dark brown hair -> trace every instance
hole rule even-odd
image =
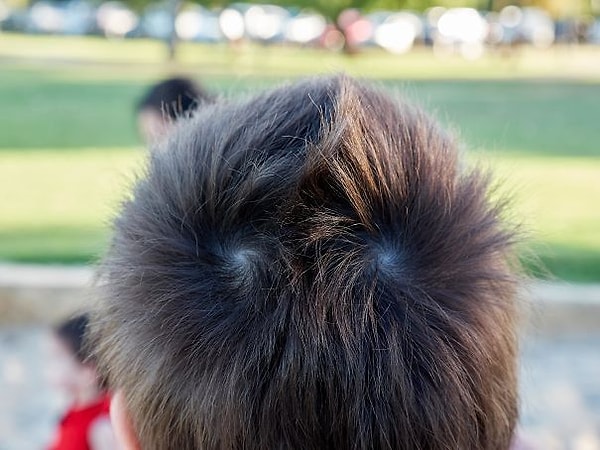
[[[62,322],[55,327],[54,331],[57,335],[73,354],[78,362],[82,364],[90,362],[93,362],[92,352],[86,341],[86,335],[89,319],[87,314],[81,314],[70,318]]]
[[[478,170],[466,170],[459,160],[455,143],[437,124],[417,110],[390,100],[390,95],[343,76],[311,79],[264,93],[248,101],[208,106],[161,144],[169,149],[151,155],[147,170],[116,220],[113,241],[103,269],[103,298],[94,323],[100,359],[113,385],[122,389],[144,449],[508,449],[517,416],[515,317],[516,279],[510,267],[513,237],[500,220],[501,209],[487,197],[488,181]]]
[[[215,99],[200,84],[190,79],[182,77],[176,77],[161,81],[151,86],[136,106],[137,112],[145,110],[153,110],[166,117],[173,120],[188,116],[200,106],[211,102]]]

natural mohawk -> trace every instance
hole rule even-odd
[[[100,361],[114,387],[122,389],[144,450],[189,449],[474,449],[507,450],[517,417],[515,306],[516,279],[510,267],[513,237],[500,220],[501,210],[487,197],[488,179],[475,170],[463,170],[453,140],[425,115],[360,82],[341,76],[312,79],[264,93],[249,101],[209,106],[185,123],[152,155],[146,174],[116,220],[113,242],[103,267],[103,294],[94,326]]]

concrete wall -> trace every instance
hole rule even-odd
[[[93,269],[88,267],[0,265],[0,324],[22,325],[27,324],[45,324],[54,323],[77,311],[85,310],[94,301],[91,287],[93,283]],[[525,321],[528,327],[541,333],[586,332],[600,330],[600,285],[578,285],[556,282],[534,282],[524,290],[522,297]]]

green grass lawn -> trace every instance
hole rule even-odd
[[[400,59],[375,52],[352,59],[311,50],[258,49],[254,46],[241,51],[220,47],[184,45],[178,63],[167,69],[160,61],[164,49],[156,43],[141,41],[122,43],[94,39],[0,36],[0,259],[13,261],[78,263],[96,260],[106,246],[110,220],[142,162],[144,152],[135,133],[133,105],[150,81],[174,72],[191,73],[202,79],[210,89],[228,96],[251,92],[298,74],[344,69],[353,73],[374,78],[385,87],[431,111],[460,136],[470,157],[492,168],[514,197],[514,217],[531,232],[526,254],[535,254],[552,276],[577,281],[600,281],[600,152],[600,53],[587,48],[553,72],[565,49],[537,58],[544,70],[534,69],[532,62],[522,62],[511,72],[504,68],[509,63],[493,56],[471,64],[454,59],[440,62],[421,52]],[[270,70],[261,70],[257,62],[262,60]],[[586,58],[594,53],[596,66]]]

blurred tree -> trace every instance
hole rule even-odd
[[[484,9],[497,11],[508,5],[515,5],[523,7],[531,6],[538,7],[547,11],[555,18],[566,17],[572,17],[584,14],[589,14],[594,12],[594,3],[598,0],[486,0],[487,5]]]
[[[174,60],[176,56],[177,37],[175,24],[177,16],[181,8],[182,0],[168,0],[169,12],[171,20],[171,28],[169,37],[167,38],[168,56],[170,61]]]
[[[351,8],[356,8],[363,9],[367,4],[372,2],[372,0],[275,0],[276,3],[282,6],[292,6],[292,2],[297,7],[313,9],[324,15],[325,17],[333,22],[336,22],[338,17],[343,10]]]
[[[588,0],[525,0],[521,3],[525,6],[536,6],[545,9],[554,17],[572,17],[579,16],[583,14],[589,14],[591,11],[591,6],[592,2]]]
[[[121,0],[121,1],[134,10],[138,12],[142,12],[145,7],[154,2],[153,0]]]
[[[12,9],[20,9],[25,8],[28,6],[33,3],[33,1],[27,0],[5,0],[4,2],[6,5]]]

